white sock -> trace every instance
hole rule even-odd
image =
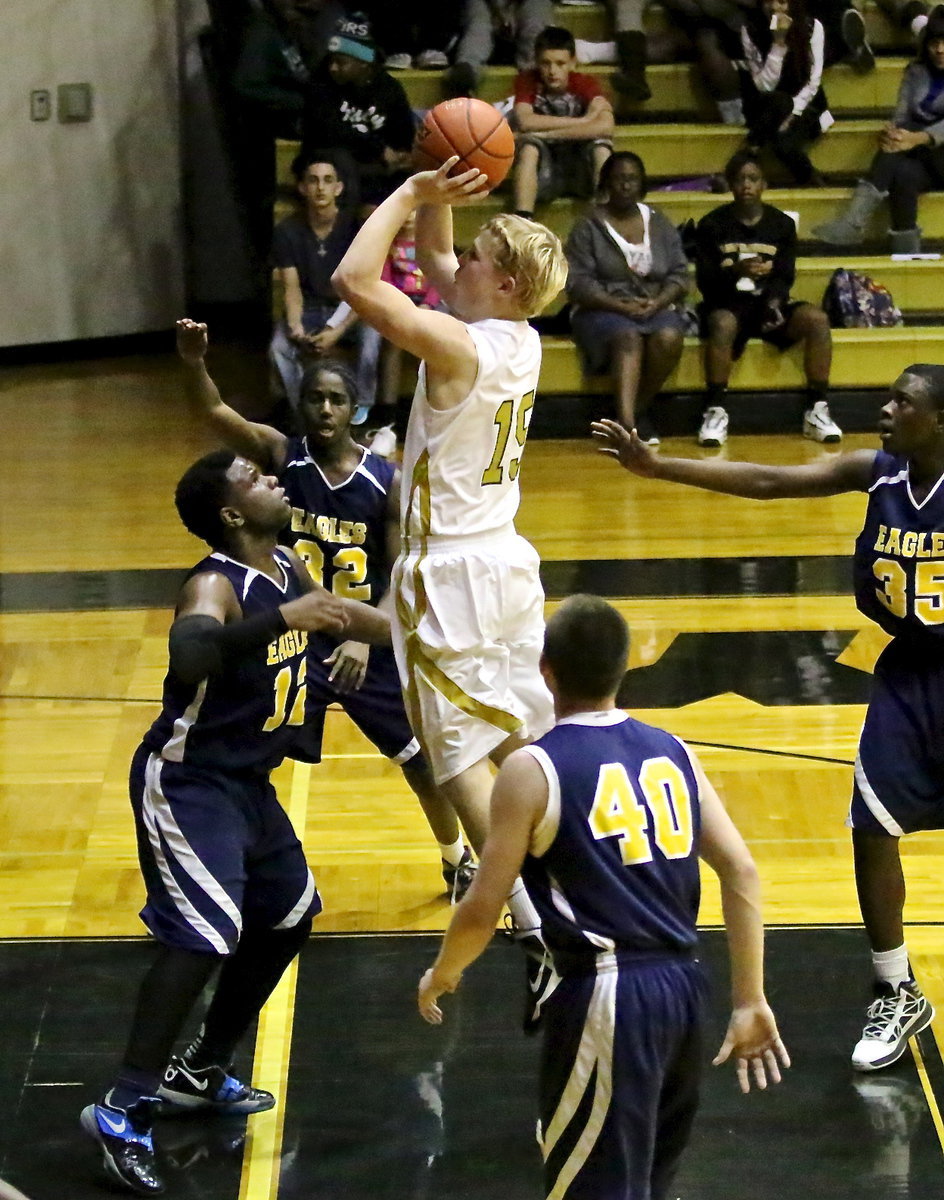
[[[613,64],[617,62],[617,53],[615,41],[603,41],[599,42],[575,39],[576,55],[579,63],[586,64]]]
[[[717,106],[722,123],[729,125],[744,125],[743,104],[740,98],[734,99],[717,101]]]
[[[456,867],[461,863],[465,848],[461,833],[453,844],[448,844],[438,843],[440,850],[442,859],[451,866]]]
[[[508,907],[518,931],[535,931],[540,932],[541,920],[527,893],[520,876],[516,880],[507,902]]]
[[[911,977],[909,965],[907,948],[903,943],[900,947],[886,952],[878,952],[872,951],[872,961],[877,979],[891,984],[894,988]]]
[[[919,14],[913,18],[910,27],[912,34],[917,38],[928,23],[928,15],[924,14]]]

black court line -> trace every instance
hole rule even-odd
[[[558,600],[576,592],[589,592],[613,599],[697,596],[712,597],[814,595],[847,595],[851,589],[851,560],[848,556],[780,556],[733,558],[567,560],[542,562],[541,577],[548,599]],[[157,608],[172,608],[187,571],[178,567],[105,571],[0,573],[0,611],[9,613]]]

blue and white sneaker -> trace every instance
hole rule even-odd
[[[270,1092],[243,1083],[218,1066],[196,1069],[190,1066],[185,1059],[174,1056],[164,1073],[164,1080],[158,1091],[159,1098],[172,1108],[161,1111],[173,1116],[173,1109],[193,1111],[212,1111],[226,1113],[252,1114],[272,1109],[277,1101]]]
[[[159,1104],[156,1098],[146,1097],[127,1110],[108,1104],[106,1096],[102,1102],[87,1106],[80,1115],[81,1127],[102,1149],[105,1170],[114,1181],[139,1195],[152,1196],[163,1193],[165,1186],[157,1167],[152,1135],[153,1116]]]

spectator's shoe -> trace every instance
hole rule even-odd
[[[729,421],[727,412],[723,407],[714,406],[706,408],[698,435],[698,444],[704,447],[715,448],[723,446],[727,440],[728,426]]]
[[[612,80],[614,89],[632,101],[643,102],[651,98],[651,92],[645,76],[646,54],[646,35],[638,30],[629,32],[617,33],[615,37],[619,67]]]
[[[442,873],[451,905],[457,904],[464,896],[470,887],[478,865],[474,862],[470,848],[465,846],[462,858],[459,864],[455,866],[442,859]]]
[[[229,1075],[223,1067],[215,1066],[199,1069],[192,1068],[184,1058],[173,1057],[164,1074],[164,1080],[158,1091],[159,1097],[179,1111],[210,1111],[249,1114],[265,1111],[274,1107],[276,1100],[270,1092],[250,1086]]]
[[[389,459],[397,452],[397,439],[393,424],[379,427],[369,441],[369,448],[371,452],[381,457]]]
[[[884,981],[878,981],[875,986],[875,998],[867,1009],[867,1020],[861,1037],[854,1049],[851,1060],[854,1069],[865,1072],[878,1070],[894,1063],[904,1054],[908,1040],[926,1028],[933,1019],[934,1009],[924,996],[914,980],[906,980],[896,987]]]
[[[428,49],[421,52],[415,59],[415,67],[421,69],[444,69],[448,67],[449,63],[448,57],[442,50],[434,49]]]
[[[408,70],[412,68],[413,64],[411,56],[406,53],[396,53],[386,57],[384,61],[384,65],[386,69],[395,71]]]
[[[87,1106],[80,1115],[81,1128],[101,1147],[106,1172],[117,1184],[139,1195],[154,1196],[164,1192],[165,1186],[157,1168],[152,1135],[153,1114],[160,1105],[155,1098],[146,1097],[127,1110],[103,1102]]]
[[[641,414],[636,417],[635,426],[637,434],[641,441],[653,447],[660,445],[660,439],[650,419],[645,414]]]
[[[831,417],[827,402],[821,399],[805,412],[803,420],[803,436],[825,444],[834,444],[840,442],[843,436],[841,430]]]
[[[867,41],[864,19],[857,9],[850,7],[843,14],[841,24],[841,34],[849,53],[846,60],[857,73],[866,74],[875,68],[875,56]]]
[[[443,83],[445,98],[474,97],[477,92],[478,83],[476,71],[470,62],[458,61],[446,72]]]

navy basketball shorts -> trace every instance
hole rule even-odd
[[[689,1137],[698,1102],[702,1055],[702,1028],[706,986],[701,966],[693,959],[664,959],[616,963],[614,955],[600,959],[596,974],[565,976],[545,1009],[540,1085],[539,1141],[545,1161],[545,1192],[549,1200],[664,1200]]]
[[[226,955],[233,953],[243,929],[288,930],[321,911],[322,903],[298,838],[266,775],[230,775],[167,761],[141,745],[131,762],[130,793],[136,822],[139,858],[148,896],[140,917],[156,939],[167,946]]]
[[[371,646],[364,681],[359,689],[343,693],[327,678],[334,666],[323,663],[334,647],[316,644],[309,656],[307,672],[306,731],[303,740],[306,761],[319,761],[325,708],[332,703],[340,705],[355,724],[381,753],[399,766],[408,762],[416,768],[426,763],[407,717],[397,666],[392,649],[385,646]]]
[[[944,829],[944,655],[936,643],[918,646],[895,639],[881,653],[874,670],[871,696],[856,755],[853,792],[848,823],[855,829],[898,837],[915,831]]]

